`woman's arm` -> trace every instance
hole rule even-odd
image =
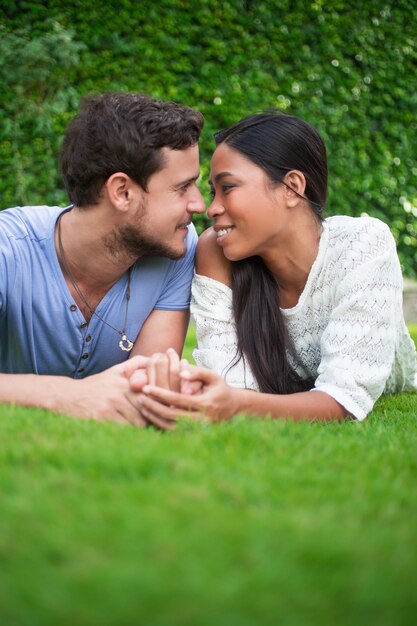
[[[139,399],[143,414],[150,422],[161,417],[172,423],[182,416],[187,416],[212,422],[227,420],[239,413],[245,413],[249,415],[268,416],[279,419],[286,419],[318,421],[341,420],[347,417],[348,413],[339,403],[326,393],[318,391],[310,391],[287,395],[279,395],[253,392],[249,390],[232,388],[219,376],[214,372],[205,368],[187,365],[180,374],[184,385],[188,382],[201,381],[203,386],[201,393],[194,395],[188,395],[177,393],[151,385],[146,385],[143,389],[144,394]]]
[[[326,393],[315,391],[279,396],[274,394],[256,393],[252,390],[236,388],[245,386],[243,371],[238,367],[233,378],[234,388],[227,384],[220,375],[226,361],[233,362],[234,349],[230,352],[230,345],[236,346],[236,338],[231,305],[231,274],[230,263],[224,256],[221,249],[216,242],[216,234],[211,227],[201,236],[197,247],[196,270],[200,280],[204,277],[218,282],[212,311],[210,307],[210,288],[214,288],[215,283],[200,284],[195,282],[193,292],[192,312],[196,320],[200,346],[195,355],[199,361],[213,369],[188,365],[181,375],[184,381],[202,381],[202,390],[197,395],[186,395],[174,393],[167,389],[162,389],[154,385],[145,387],[141,399],[143,415],[157,426],[161,426],[161,417],[173,424],[179,416],[184,415],[213,422],[232,418],[237,412],[283,419],[288,418],[310,420],[341,420],[349,414],[339,403]],[[246,366],[245,377],[249,379],[251,388],[252,374]],[[224,309],[224,316],[219,315]],[[236,375],[242,379],[238,381]]]
[[[244,358],[237,359],[237,339],[233,311],[230,269],[230,263],[225,258],[221,249],[216,242],[216,233],[211,229],[207,229],[200,238],[197,249],[196,274],[194,278],[192,287],[191,312],[196,325],[197,347],[192,354],[198,365],[215,371],[234,387],[257,389],[257,385],[248,363]]]

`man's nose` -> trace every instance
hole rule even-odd
[[[206,209],[205,202],[201,193],[197,187],[195,191],[194,197],[188,202],[187,206],[187,210],[192,213],[197,213],[201,214],[205,212]]]

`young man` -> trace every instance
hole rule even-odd
[[[42,407],[76,416],[144,424],[134,394],[130,389],[128,377],[145,360],[141,357],[172,347],[181,354],[188,321],[189,298],[197,236],[191,223],[192,215],[205,211],[204,202],[196,184],[199,173],[198,141],[204,120],[198,111],[170,102],[158,101],[144,95],[124,93],[108,93],[84,99],[78,114],[69,125],[61,150],[61,167],[71,206],[64,209],[56,207],[24,207],[0,211],[0,402]]]

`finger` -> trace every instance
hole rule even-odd
[[[117,412],[125,421],[133,426],[142,428],[146,426],[146,420],[142,416],[140,411],[137,405],[137,395],[132,393],[132,394],[127,393],[125,396],[125,401],[118,406]]]
[[[182,379],[180,389],[180,393],[186,395],[192,395],[192,388],[191,384],[187,381],[183,381]]]
[[[203,385],[201,381],[195,381],[181,380],[181,385],[180,392],[183,394],[188,395],[192,395],[196,394],[201,393],[203,389]]]
[[[172,421],[176,421],[177,417],[178,411],[175,407],[169,407],[155,400],[144,395],[141,395],[141,410],[145,409],[146,410],[151,412],[158,417],[164,418],[166,420]]]
[[[199,412],[189,411],[175,407],[169,407],[156,401],[153,399],[146,396],[142,396],[142,408],[159,418],[161,418],[168,422],[176,422],[182,417],[188,417],[194,419],[200,419],[201,415]]]
[[[186,395],[192,395],[192,393],[191,386],[189,382],[180,377],[180,393],[182,393]],[[189,363],[187,359],[183,358],[180,362],[180,372],[187,370],[187,365],[188,367]]]
[[[167,354],[163,353],[156,353],[150,357],[150,359],[147,370],[149,380],[154,381],[153,384],[160,387],[169,388],[169,359]]]
[[[130,389],[135,392],[140,392],[144,386],[148,383],[148,379],[147,374],[145,370],[136,370],[129,379]]]
[[[135,414],[130,411],[119,411],[119,415],[123,418],[123,422],[126,426],[128,424],[135,427],[140,428],[145,428],[147,424],[146,420],[140,415],[137,410]]]
[[[205,368],[189,364],[186,368],[181,369],[180,376],[182,379],[192,381],[199,380],[206,384],[214,383],[222,378],[212,370]]]
[[[124,362],[114,366],[114,370],[124,375],[129,378],[135,370],[140,369],[145,369],[147,365],[149,360],[148,356],[137,355],[137,356],[131,358]]]
[[[169,389],[178,392],[180,391],[180,359],[178,354],[174,349],[170,348],[166,352],[169,362]]]
[[[203,409],[201,401],[201,396],[184,395],[182,394],[158,387],[152,386],[148,384],[142,390],[147,397],[152,396],[152,398],[168,407],[172,405],[179,409],[184,409],[188,411],[197,410],[197,411]]]
[[[156,380],[156,376],[155,367],[154,362],[155,364],[155,356],[157,355],[152,355],[149,359],[146,370],[147,376],[149,383],[154,384],[155,384]]]
[[[101,421],[118,423],[127,426],[128,422],[123,414],[118,411],[115,410],[112,414],[103,416],[101,415],[96,415],[91,418],[95,420],[96,421]]]
[[[165,354],[157,360],[155,364],[156,378],[156,384],[157,386],[169,389],[170,387],[170,371],[169,373],[170,365],[169,356]]]
[[[161,430],[173,430],[175,427],[175,422],[165,420],[144,407],[142,407],[142,414],[146,419],[149,424]]]

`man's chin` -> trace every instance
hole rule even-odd
[[[177,250],[173,249],[169,251],[167,250],[166,254],[165,255],[166,257],[172,260],[179,260],[185,257],[186,253],[186,248],[181,249],[183,250]]]
[[[174,236],[171,241],[158,240],[157,238],[138,232],[138,229],[129,225],[122,228],[112,234],[112,237],[105,242],[110,251],[114,254],[123,252],[128,254],[132,257],[140,258],[144,256],[151,257],[162,257],[174,260],[178,260],[184,257],[187,249],[185,241],[185,236],[181,241]]]
[[[145,253],[146,256],[155,256],[167,258],[171,260],[179,260],[185,257],[187,249],[185,245],[175,247],[169,246],[159,245],[161,246],[155,246],[152,250],[151,246]]]

